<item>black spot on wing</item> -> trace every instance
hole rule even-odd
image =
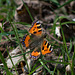
[[[46,50],[48,49],[44,50],[44,51],[48,51]]]
[[[38,32],[33,32],[35,34]]]
[[[44,45],[46,45],[47,41],[46,41]]]
[[[50,44],[48,42],[47,48],[48,48]]]
[[[41,28],[41,26],[37,26],[37,28]]]
[[[51,46],[49,50],[50,50],[51,52],[52,48]]]
[[[43,30],[38,30],[38,32],[42,31]]]
[[[35,30],[34,28],[33,31]]]
[[[42,50],[44,50],[44,46],[43,45]]]
[[[38,20],[35,20],[32,24],[32,25],[29,30],[30,32],[30,30]]]

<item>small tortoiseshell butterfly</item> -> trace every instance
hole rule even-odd
[[[44,31],[43,33],[43,30],[39,21],[34,21],[32,24],[32,26],[29,30],[30,35],[28,35],[26,34],[23,39],[23,42],[22,43],[25,48],[28,48],[33,49],[35,50],[31,53],[30,57],[34,59],[35,60],[39,57],[42,52],[42,55],[48,55],[52,52],[53,48],[48,42],[49,41],[45,40],[46,35]],[[41,47],[41,53],[39,49],[39,48]]]

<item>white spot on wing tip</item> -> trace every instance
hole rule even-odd
[[[36,22],[39,23],[39,21]]]
[[[53,51],[53,48],[51,48],[51,51]]]

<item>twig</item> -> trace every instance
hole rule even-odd
[[[64,43],[58,40],[50,34],[49,35],[49,31],[48,33],[45,29],[45,31],[49,36],[50,37],[60,44],[64,44]],[[70,42],[65,43],[67,44],[68,47],[70,44]],[[75,43],[75,42],[72,42],[73,46]]]

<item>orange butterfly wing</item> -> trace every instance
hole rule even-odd
[[[27,48],[28,46],[29,48],[29,44],[30,36],[29,35],[25,35],[23,38],[23,43],[22,41],[23,46]]]
[[[45,40],[44,40],[42,45],[41,48],[42,55],[49,54],[52,52],[53,48],[54,47],[50,47],[52,46]]]
[[[37,36],[37,35],[41,35],[42,34],[42,30],[41,25],[39,22],[40,21],[34,21],[32,24],[32,26],[29,30],[30,33]]]
[[[33,52],[31,53],[30,58],[34,59],[35,60],[39,58],[41,53],[39,52],[41,51],[37,50],[39,48],[35,48]]]

